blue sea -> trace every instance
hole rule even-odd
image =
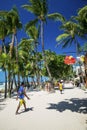
[[[5,84],[5,74],[0,68],[0,88],[1,88],[5,87],[4,82]],[[49,78],[48,77],[44,77],[43,75],[42,80],[41,82],[49,80]],[[29,79],[28,79],[30,83],[32,80],[30,77]]]
[[[0,82],[5,82],[5,74],[0,68]]]

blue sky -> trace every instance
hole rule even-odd
[[[65,16],[67,20],[72,16],[76,15],[78,9],[83,7],[83,6],[87,5],[87,0],[48,0],[49,6],[48,5],[49,9],[49,13],[59,12],[60,13]],[[60,46],[57,48],[55,47],[56,43],[56,37],[60,34],[62,33],[59,29],[60,22],[48,21],[47,20],[47,25],[45,25],[45,49],[51,49],[51,50],[56,52],[58,54],[64,54],[64,52],[69,52],[75,51],[75,46],[72,46],[65,49],[61,49],[61,46]],[[26,24],[31,18],[32,20],[33,15],[22,8],[21,9],[21,5],[27,4],[28,2],[28,0],[1,0],[0,3],[0,10],[9,10],[14,6],[12,5],[16,5],[18,9],[20,16],[20,17],[22,24]],[[20,43],[20,39],[25,38],[23,37],[27,37],[25,32],[22,30],[18,32],[18,40]],[[4,80],[4,73],[0,72],[0,82]],[[81,44],[81,46],[84,42],[81,40],[80,39]],[[74,57],[75,55],[75,53],[72,54]],[[41,47],[39,47],[39,50],[41,50]],[[68,55],[66,54],[70,55],[68,53],[65,54]],[[1,40],[0,43],[1,45]],[[71,52],[70,54],[71,56]]]
[[[87,0],[48,0],[48,3],[49,13],[59,12],[60,13],[68,20],[70,17],[71,16],[75,16],[77,12],[78,9],[83,7],[83,6],[87,5]],[[64,49],[61,48],[61,46],[57,47],[58,48],[55,47],[57,42],[56,41],[56,37],[63,32],[59,30],[59,28],[60,22],[55,22],[51,20],[52,21],[47,21],[47,25],[45,25],[45,34],[44,32],[45,40],[45,49],[49,49],[56,52],[58,54],[64,54],[64,52],[72,52],[73,50],[75,51],[75,47],[74,45],[70,47],[68,47]],[[18,9],[20,16],[21,21],[23,25],[27,23],[27,22],[33,18],[33,14],[30,13],[25,10],[20,6],[28,3],[28,0],[2,0],[0,3],[0,10],[9,10],[14,6],[12,5],[16,5]],[[27,37],[26,33],[22,30],[18,32],[18,40],[20,43],[20,39],[25,38],[23,37]],[[84,42],[81,40],[80,41],[82,46]],[[39,50],[41,50],[41,48],[39,45]],[[76,55],[74,54],[76,53],[72,54],[74,56]],[[1,40],[0,42],[1,44]]]

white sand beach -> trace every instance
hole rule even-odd
[[[27,93],[30,98],[30,100],[24,99],[26,100],[27,110],[26,112],[22,111],[25,109],[22,107],[20,108],[19,113],[18,115],[15,115],[16,107],[17,109],[18,101],[14,98],[16,98],[15,96],[11,99],[7,99],[4,101],[0,99],[0,130],[87,130],[87,91],[82,90],[78,88],[73,88],[75,89],[65,89],[62,94],[57,90],[56,89],[55,93],[49,93],[45,91],[37,91],[27,92]]]

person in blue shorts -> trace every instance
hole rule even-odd
[[[30,99],[27,95],[24,88],[24,82],[22,82],[21,85],[18,90],[17,99],[18,101],[18,97],[20,99],[19,104],[16,111],[16,114],[18,114],[18,111],[23,103],[25,110],[26,112],[26,104],[24,98],[26,95],[27,99]]]

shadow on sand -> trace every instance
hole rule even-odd
[[[70,99],[65,99],[65,101],[60,102],[56,104],[52,103],[49,103],[50,106],[46,108],[48,109],[51,110],[53,110],[53,109],[58,111],[61,112],[66,111],[64,110],[69,110],[73,112],[82,113],[87,114],[87,98],[83,99],[73,98],[72,99],[68,100]]]
[[[33,107],[29,108],[26,108],[26,111],[24,110],[18,113],[19,114],[25,113],[31,111],[33,111]]]
[[[5,100],[2,95],[2,98],[0,95],[0,110],[3,110],[5,108],[6,104],[4,102]]]

